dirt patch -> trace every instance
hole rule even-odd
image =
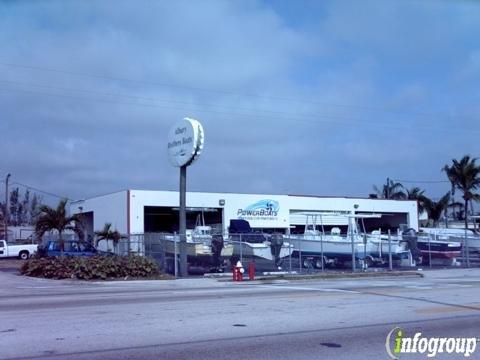
[[[12,259],[0,259],[0,270],[5,269],[20,269],[20,268],[25,261],[26,260]]]
[[[0,259],[0,271],[7,271],[11,272],[14,271],[18,271],[22,265],[25,261],[26,260],[12,259],[6,258],[8,259]]]

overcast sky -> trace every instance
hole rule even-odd
[[[175,121],[189,115],[203,123],[206,135],[205,151],[200,159],[188,169],[188,190],[195,191],[363,196],[372,192],[372,184],[382,185],[386,178],[413,181],[447,180],[440,169],[452,159],[468,154],[480,157],[480,1],[441,0],[313,1],[5,1],[0,1],[0,178],[11,172],[12,180],[76,200],[125,188],[171,190],[178,189],[178,170],[169,164],[166,148],[168,130]],[[423,187],[431,197],[444,195],[450,184],[407,183]]]

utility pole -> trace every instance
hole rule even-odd
[[[8,241],[8,228],[9,210],[9,206],[8,187],[9,179],[11,175],[9,172],[6,177],[5,186],[5,202],[4,221],[4,238],[7,243]]]

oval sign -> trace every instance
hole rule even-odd
[[[197,138],[195,155],[194,156],[189,164],[189,165],[196,161],[198,159],[202,152],[204,147],[205,134],[204,133],[203,127],[200,122],[194,119],[190,119],[186,118],[191,121],[193,125],[197,130]]]
[[[168,154],[170,162],[175,166],[180,167],[185,165],[189,165],[198,158],[203,148],[204,140],[204,134],[202,125],[196,120],[188,118],[184,118],[184,119],[177,121],[170,130],[168,138]]]

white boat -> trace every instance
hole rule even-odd
[[[212,235],[208,236],[204,234],[198,238],[192,234],[197,230],[194,229],[186,231],[186,246],[187,256],[212,256],[212,251],[211,247]],[[165,243],[165,251],[172,254],[176,253],[179,254],[180,250],[180,235],[164,235]],[[206,229],[201,230],[205,231]]]
[[[463,245],[468,248],[470,252],[480,252],[480,236],[476,234],[472,231],[468,229],[444,228],[431,228],[421,227],[420,230],[420,234],[426,234],[430,235],[430,238],[438,241],[457,242]]]
[[[414,229],[403,229],[403,232],[399,229],[398,233],[390,235],[390,243],[396,245],[397,249],[392,250],[392,256],[393,260],[404,259],[407,257],[402,253],[402,249],[411,253],[412,265],[422,263],[427,263],[430,261],[437,264],[448,265],[456,264],[456,259],[461,255],[461,243],[449,240],[437,240],[427,234],[417,234]],[[374,241],[379,238],[383,243],[382,249],[384,253],[384,257],[388,255],[388,244],[389,235],[380,233],[380,229],[368,235],[369,241]],[[387,252],[385,253],[386,248]]]
[[[224,241],[222,236],[218,235],[214,240],[212,233],[212,227],[205,225],[205,223],[203,212],[197,217],[194,229],[187,229],[185,234],[186,238],[186,250],[189,263],[196,264],[204,264],[212,262],[214,264],[219,265],[221,262],[221,258],[228,259],[232,256],[234,248],[233,244]],[[177,235],[168,235],[165,237],[166,241],[166,253],[179,253],[180,237]]]
[[[187,256],[191,257],[206,256],[213,256],[211,227],[202,225],[203,226],[197,226],[193,229],[186,230],[186,242]],[[180,235],[165,235],[163,239],[167,240],[165,243],[165,251],[172,254],[180,252]],[[224,257],[228,257],[232,256],[234,247],[233,244],[228,243],[224,243],[220,256]],[[176,244],[176,250],[175,247],[175,242]]]
[[[367,240],[371,245],[370,247],[371,251],[370,255],[373,262],[386,263],[389,259],[391,252],[392,261],[401,261],[407,259],[407,263],[411,265],[413,264],[411,251],[409,247],[409,243],[405,241],[400,237],[395,235],[390,237],[386,234],[382,234],[380,230],[374,230],[372,233],[367,235]]]
[[[367,239],[359,233],[355,222],[355,218],[366,217],[373,217],[369,215],[339,214],[329,213],[300,213],[306,217],[306,222],[304,234],[296,235],[289,235],[288,238],[293,247],[293,257],[311,258],[315,267],[321,267],[329,263],[340,263],[362,260],[371,255],[373,244],[365,240]],[[329,234],[325,233],[322,218],[325,216],[335,216],[342,217],[348,220],[348,226],[347,233],[343,235],[338,227],[333,227]]]
[[[292,249],[290,244],[284,240],[282,235],[257,233],[252,230],[247,220],[233,219],[230,222],[228,242],[234,245],[233,253],[234,257],[239,258],[247,257],[254,258],[260,258],[272,261],[274,261],[276,266],[280,266],[281,260],[282,259],[290,255]]]
[[[273,261],[275,260],[275,256],[272,252],[271,242],[267,240],[257,243],[241,241],[239,237],[234,236],[234,237],[229,238],[233,245],[233,254],[239,257],[255,257]],[[284,242],[281,247],[280,252],[278,258],[282,259],[290,255],[293,250],[293,248],[288,242]]]

